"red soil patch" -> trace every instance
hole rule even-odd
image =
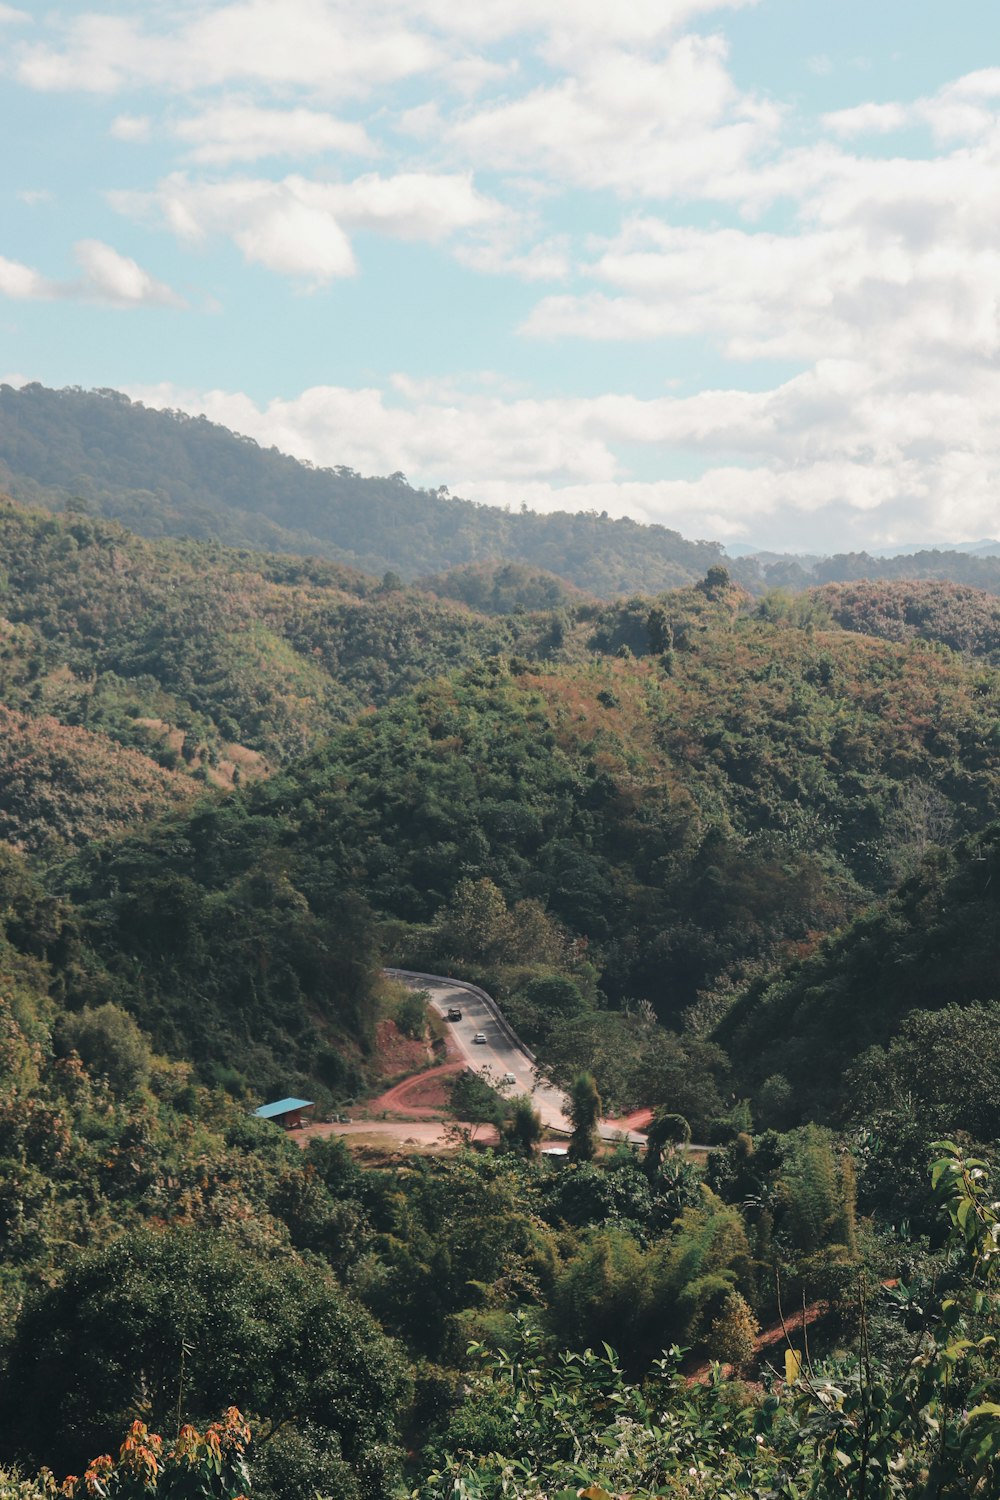
[[[428,1070],[413,1077],[405,1079],[368,1104],[367,1109],[372,1115],[386,1112],[412,1114],[423,1117],[440,1115],[447,1101],[447,1080],[464,1069],[465,1061],[453,1061]]]
[[[379,1022],[376,1027],[375,1050],[379,1072],[385,1078],[397,1078],[401,1075],[416,1073],[428,1060],[427,1047],[423,1040],[406,1037],[399,1030],[394,1020],[388,1018]]]
[[[753,1350],[755,1358],[770,1355],[790,1342],[801,1353],[803,1349],[803,1340],[796,1338],[802,1331],[821,1319],[829,1310],[828,1304],[821,1300],[785,1315],[783,1324],[780,1320],[758,1333]],[[703,1361],[685,1373],[688,1383],[706,1383],[710,1375],[711,1365],[710,1361]],[[723,1365],[723,1370],[727,1375],[732,1373],[731,1366]]]
[[[635,1111],[619,1120],[608,1122],[625,1129],[637,1131],[645,1131],[648,1127],[652,1120],[654,1111],[650,1108]]]

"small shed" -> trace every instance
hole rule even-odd
[[[295,1098],[286,1098],[281,1100],[263,1105],[254,1111],[255,1116],[262,1119],[273,1120],[287,1130],[301,1129],[306,1122],[303,1118],[303,1112],[314,1107],[314,1102]]]

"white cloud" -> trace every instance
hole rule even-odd
[[[854,107],[828,113],[822,117],[822,126],[841,137],[853,137],[864,134],[880,134],[899,130],[911,122],[913,112],[899,103],[867,103]]]
[[[44,300],[52,295],[49,289],[51,284],[38,272],[25,264],[0,257],[0,295],[16,300]]]
[[[455,258],[460,264],[478,272],[491,275],[512,275],[524,281],[562,281],[570,274],[572,263],[567,242],[562,238],[544,240],[525,246],[520,243],[520,236],[500,232],[493,236],[460,244],[455,249]]]
[[[238,0],[229,4],[181,8],[175,20],[168,15],[158,25],[143,18],[93,12],[78,17],[64,28],[61,47],[42,43],[24,47],[17,56],[17,74],[26,85],[43,91],[76,90],[111,93],[130,88],[157,88],[173,94],[245,80],[273,87],[301,86],[326,94],[357,94],[432,68],[441,56],[438,44],[407,23],[406,6],[362,8],[350,3],[329,3],[323,0]]]
[[[232,179],[216,182],[191,181],[184,173],[172,174],[152,193],[116,192],[109,196],[114,207],[131,216],[165,223],[178,238],[194,245],[217,233],[231,237],[247,260],[317,286],[354,273],[356,266],[348,235],[350,231],[373,231],[408,240],[441,241],[457,231],[481,226],[500,216],[500,206],[477,192],[468,176],[413,172],[387,177],[369,173],[346,183],[327,183],[292,175],[279,182],[262,179]]]
[[[0,4],[0,25],[19,25],[28,23],[32,19],[28,13],[5,4]]]
[[[481,56],[460,56],[443,65],[440,71],[448,85],[459,94],[470,97],[492,85],[496,85],[515,76],[519,72],[520,62],[515,58],[501,62],[493,61]]]
[[[643,52],[663,41],[686,25],[712,13],[755,6],[759,0],[628,0],[628,4],[608,4],[606,0],[577,0],[570,6],[563,0],[479,0],[467,6],[454,5],[451,0],[401,0],[405,9],[418,10],[443,37],[488,46],[517,36],[532,37],[551,65],[573,69],[591,63],[602,49],[624,48]]]
[[[946,392],[915,380],[906,388],[859,361],[823,360],[813,369],[765,393],[712,389],[687,398],[640,399],[626,394],[546,400],[489,391],[487,382],[433,382],[394,377],[390,391],[315,386],[293,400],[274,400],[262,408],[241,393],[181,391],[171,387],[130,391],[148,404],[192,410],[317,464],[347,464],[366,473],[406,472],[418,484],[448,483],[452,491],[486,503],[528,505],[538,509],[598,509],[674,526],[689,535],[744,536],[830,550],[926,538],[966,540],[995,531],[996,491],[1000,478],[1000,433],[993,417],[1000,399],[1000,371],[970,370]],[[643,448],[666,475],[682,452],[703,456],[706,471],[695,479],[636,480],[618,454]]]
[[[953,205],[914,202],[885,188],[882,194],[857,199],[842,191],[841,212],[812,229],[786,235],[730,229],[711,231],[673,227],[646,220],[633,224],[593,265],[593,274],[615,290],[544,298],[524,324],[524,332],[535,337],[645,340],[702,335],[714,340],[731,359],[774,358],[807,362],[831,354],[870,357],[875,344],[882,359],[912,360],[931,349],[978,357],[1000,355],[996,289],[1000,275],[1000,253],[986,237],[992,207],[983,202],[981,223],[968,203],[967,235],[935,233],[951,207],[960,230],[962,210]],[[994,188],[993,212],[1000,206],[1000,188]]]
[[[18,191],[17,198],[27,206],[32,207],[52,202],[54,197],[49,189],[24,189]]]
[[[606,188],[664,198],[679,194],[704,195],[708,184],[745,166],[776,134],[781,115],[776,106],[739,92],[726,68],[726,45],[721,38],[690,35],[678,39],[660,59],[607,50],[590,58],[575,72],[518,97],[445,119],[425,110],[410,118],[419,133],[440,132],[447,143],[481,168],[544,173],[556,181],[591,188]]]
[[[73,280],[57,281],[46,277],[32,267],[0,257],[0,294],[14,300],[35,301],[71,300],[94,302],[113,307],[164,306],[185,307],[183,299],[169,287],[153,277],[133,260],[99,240],[80,240],[74,247],[74,255],[81,274]]]
[[[131,258],[123,255],[101,241],[90,239],[77,242],[74,253],[82,274],[77,287],[82,297],[120,307],[151,306],[183,307],[183,299],[168,286],[154,278]]]
[[[552,62],[575,63],[603,47],[648,48],[699,17],[754,5],[758,0],[631,0],[622,6],[591,0],[481,0],[458,6],[451,0],[369,0],[363,8],[350,0],[233,0],[229,3],[180,7],[158,20],[89,10],[63,27],[60,44],[38,43],[22,49],[16,60],[21,81],[40,90],[84,89],[97,92],[154,87],[171,93],[242,82],[278,87],[304,87],[322,94],[364,94],[368,89],[440,68],[459,89],[475,89],[495,75],[496,63],[468,53],[470,47],[489,47],[521,35],[544,49]]]
[[[126,142],[144,143],[150,139],[152,131],[152,123],[149,117],[126,114],[122,114],[115,118],[110,127],[109,134],[115,139]]]
[[[278,155],[304,156],[332,152],[340,154],[370,156],[377,154],[377,148],[361,124],[339,119],[327,113],[302,107],[290,109],[262,108],[252,104],[232,102],[218,105],[172,124],[172,134],[187,146],[192,159],[201,163],[220,165]]]
[[[476,227],[501,217],[504,211],[498,203],[485,197],[475,189],[470,175],[411,172],[388,177],[370,174],[341,185],[328,185],[323,191],[332,208],[349,227],[378,231],[405,239],[440,241],[458,230]]]
[[[963,76],[945,86],[936,93],[910,102],[867,103],[847,109],[831,112],[822,117],[823,126],[841,138],[892,132],[911,126],[927,125],[938,141],[972,140],[997,133],[1000,122],[1000,68],[987,68]]]

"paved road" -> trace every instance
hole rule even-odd
[[[508,1094],[529,1094],[545,1126],[569,1133],[572,1129],[563,1091],[539,1074],[527,1050],[509,1027],[500,1021],[482,998],[460,980],[433,979],[404,970],[390,969],[388,973],[415,988],[426,990],[433,1007],[445,1018],[450,1007],[462,1009],[462,1020],[448,1023],[452,1038],[471,1068],[478,1072],[485,1072],[490,1082]],[[643,1145],[646,1137],[611,1121],[603,1121],[600,1126],[601,1138],[607,1140],[626,1138]],[[484,1044],[474,1040],[477,1034],[485,1036]],[[513,1082],[504,1082],[507,1074],[513,1074]]]

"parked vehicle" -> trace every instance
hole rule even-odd
[[[509,1085],[517,1083],[515,1073],[508,1071],[503,1074],[501,1082],[505,1085]]]

